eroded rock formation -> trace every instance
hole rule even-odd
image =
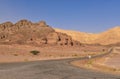
[[[22,20],[18,21],[18,22],[14,24],[10,22],[8,22],[0,24],[0,43],[11,44],[29,44],[44,45],[44,44],[47,45],[68,45],[70,46],[79,45],[79,42],[72,40],[72,38],[66,34],[57,32],[52,28],[48,25],[47,25],[45,21],[41,21],[37,23],[32,23],[31,21],[25,20]]]

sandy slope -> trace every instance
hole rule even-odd
[[[105,45],[112,44],[114,44],[120,42],[119,38],[120,40],[120,26],[116,26],[118,27],[115,27],[104,32],[97,34],[87,33],[75,31],[68,30],[56,29],[54,29],[58,32],[66,33],[67,34],[71,36],[72,36],[73,39],[79,41],[83,43],[87,43],[92,44],[97,43]]]
[[[93,41],[98,38],[98,34],[95,34],[82,32],[69,30],[64,30],[55,28],[56,31],[59,32],[65,33],[71,36],[72,36],[73,39],[79,41],[83,43],[91,43],[91,41]]]

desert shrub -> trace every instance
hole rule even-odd
[[[106,49],[102,49],[103,53],[105,50]]]
[[[64,55],[60,55],[60,57],[64,57]]]
[[[37,50],[33,50],[29,52],[34,55],[37,55],[41,52]]]
[[[14,56],[18,56],[18,54],[13,54]]]
[[[52,55],[49,55],[50,58]]]
[[[24,59],[25,62],[30,61],[28,59]]]
[[[73,54],[72,56],[77,57],[78,55],[77,54]]]
[[[87,52],[87,50],[84,50],[84,52]]]
[[[93,63],[93,61],[92,60],[88,60],[87,64],[88,64],[92,65]]]
[[[93,60],[88,60],[85,65],[88,67],[92,67],[93,63]]]

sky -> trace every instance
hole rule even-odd
[[[43,20],[47,22],[47,24],[55,28],[59,28],[64,29],[81,31],[82,32],[97,33],[102,32],[106,30],[120,25],[120,0],[0,0],[0,23],[7,22],[5,21],[10,21],[14,23],[22,19],[26,19],[31,21],[34,22],[38,22],[41,20]]]

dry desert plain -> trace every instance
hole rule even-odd
[[[65,46],[44,46],[38,47],[38,46],[22,45],[14,44],[12,45],[0,45],[0,62],[16,62],[25,61],[23,62],[30,61],[41,60],[56,59],[71,58],[82,57],[90,55],[102,54],[103,52],[104,54],[103,49],[107,50],[107,47],[97,46],[83,46],[79,47]],[[34,55],[29,52],[35,50],[36,50],[40,52],[38,55]]]
[[[114,74],[120,75],[120,47],[114,47],[110,54],[99,58],[92,59],[80,61],[81,60],[71,62],[73,65],[83,68],[91,69],[100,71]]]
[[[104,46],[87,46],[89,45],[78,47],[64,46],[60,47],[62,46],[45,46],[37,47],[39,46],[22,45],[15,44],[11,45],[0,45],[1,52],[0,53],[0,63],[4,63],[17,62],[26,62],[30,61],[47,60],[53,60],[60,59],[75,58],[79,58],[91,56],[100,55],[106,53],[109,48],[110,47]],[[119,73],[120,65],[120,60],[119,62],[120,58],[119,47],[115,47],[111,54],[104,57],[102,57],[94,59],[89,60],[85,60],[85,63],[83,63],[84,59],[83,61],[79,60],[81,61],[76,60],[78,61],[73,61],[72,64],[76,66],[82,67],[84,66],[86,68],[94,69],[99,70],[96,68],[101,68],[100,71],[105,71],[109,70],[110,73],[111,71],[115,73]],[[29,52],[33,50],[36,50],[41,52],[37,55],[34,55]],[[93,67],[89,66],[86,65],[90,65],[91,63]],[[104,52],[103,50],[104,48]]]
[[[119,61],[119,48],[115,49],[118,53],[117,53],[113,51],[111,53],[104,56],[103,54],[107,53],[110,48],[113,47],[120,46],[120,39],[119,41],[120,33],[120,27],[118,27],[114,28],[102,33],[98,34],[89,34],[71,31],[62,31],[57,29],[53,29],[51,26],[47,25],[45,21],[41,21],[36,23],[26,20],[21,20],[14,24],[11,22],[7,22],[0,24],[0,79],[36,79],[40,78],[49,79],[120,79],[120,77],[118,76],[111,75],[107,73],[102,73],[94,71],[92,71],[88,70],[96,68],[102,68],[99,70],[104,71],[104,69],[106,69],[114,71],[118,73],[119,72],[119,68],[120,62],[117,61]],[[30,53],[34,51],[40,52],[36,55],[32,53]],[[90,68],[87,69],[77,68],[77,66],[86,68]],[[89,56],[91,56],[93,59],[88,59]],[[102,53],[103,57],[101,58],[100,54],[101,55]],[[88,67],[86,67],[86,62],[87,64]],[[73,61],[71,65],[70,62]],[[19,73],[14,73],[16,72],[21,72]],[[98,57],[94,56],[98,55]],[[95,61],[93,64],[94,59],[95,60]],[[11,71],[11,74],[7,74],[10,73]],[[92,67],[95,66],[94,68]]]
[[[80,48],[81,47],[72,47],[64,46],[63,48],[58,46],[59,47],[40,47],[24,45],[1,45],[0,47],[2,50],[0,51],[4,51],[0,54],[5,58],[1,59],[5,61],[1,61],[0,66],[0,79],[119,79],[120,77],[120,75],[114,75],[109,73],[103,72],[102,73],[95,70],[93,70],[85,68],[77,67],[77,65],[72,65],[71,62],[80,60],[82,61],[86,59],[87,58],[88,60],[88,55],[96,55],[103,53],[103,49],[106,50],[107,50],[107,48],[102,46],[84,46]],[[41,51],[40,54],[36,55],[33,55],[29,52],[34,49],[35,50]],[[93,52],[93,49],[97,49],[95,50]],[[61,59],[64,58],[66,59]],[[86,51],[85,49],[86,47]],[[85,55],[85,59],[84,57]],[[80,62],[79,64],[81,64]],[[6,49],[8,50],[5,50]],[[101,57],[100,58],[101,60]],[[41,60],[43,61],[40,61]],[[5,63],[6,62],[8,63]],[[11,63],[12,62],[14,63]]]

